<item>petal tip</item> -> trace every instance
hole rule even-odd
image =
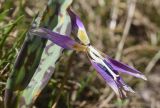
[[[146,82],[147,81],[147,77],[144,75],[142,75],[142,80],[143,78]]]
[[[141,78],[146,81],[147,79],[147,77],[146,76],[142,74],[138,74],[139,78]]]
[[[130,89],[130,92],[135,94],[136,92],[132,89]]]
[[[130,86],[127,91],[132,92],[130,93],[135,93],[135,92]]]

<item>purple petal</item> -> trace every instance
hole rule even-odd
[[[87,34],[84,26],[82,22],[79,17],[80,16],[78,16],[70,9],[68,9],[68,12],[71,18],[72,26],[73,33],[75,33],[78,37],[81,42],[86,45],[90,44],[90,41]]]
[[[80,21],[80,17],[75,14],[71,9],[68,9],[68,12],[70,16],[72,21],[73,29],[80,29],[85,30],[85,28],[81,20]]]
[[[62,47],[62,48],[76,50],[81,51],[85,50],[86,46],[80,44],[71,39],[69,36],[58,34],[60,33],[57,33],[45,28],[40,28],[36,29],[33,29],[29,32],[37,36],[41,36],[39,37],[45,38],[50,40],[54,43]]]
[[[106,62],[110,62],[109,63],[112,67],[114,70],[122,72],[136,77],[139,78],[143,78],[141,79],[147,80],[147,78],[139,71],[134,68],[131,67],[127,65],[115,60],[110,58],[110,57],[107,56],[106,58]]]
[[[133,89],[125,83],[123,79],[120,77],[119,78],[117,81],[117,85],[118,84],[120,88],[122,88],[126,91],[130,92],[135,93]]]
[[[97,71],[103,78],[106,82],[115,92],[118,96],[122,98],[126,96],[125,95],[124,93],[126,93],[122,91],[119,84],[118,86],[116,82],[108,73],[107,75],[107,72],[102,69],[97,63],[92,60],[90,60],[93,66]]]

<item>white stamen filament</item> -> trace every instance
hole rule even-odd
[[[90,56],[94,59],[95,62],[99,63],[105,67],[113,77],[115,81],[116,80],[118,79],[116,78],[120,76],[118,75],[116,75],[104,62],[104,57],[102,57],[98,51],[91,46],[87,47],[89,48],[89,52]]]

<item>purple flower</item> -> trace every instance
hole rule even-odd
[[[126,91],[128,91],[134,93],[134,92],[131,87],[128,86],[123,80],[120,76],[118,72],[120,72],[128,74],[134,76],[138,78],[143,78],[141,79],[147,80],[147,79],[142,73],[137,70],[122,63],[112,59],[110,57],[106,56],[105,57],[100,54],[100,52],[99,52],[91,46],[89,46],[87,53],[88,56],[93,66],[97,71],[103,78],[106,82],[115,92],[120,98],[126,97]]]
[[[92,46],[90,45],[90,41],[87,34],[84,26],[82,22],[79,17],[75,14],[69,9],[68,8],[68,12],[71,18],[72,24],[72,30],[75,35],[77,35],[78,39],[82,42],[80,43],[79,43],[75,41],[68,36],[62,35],[45,28],[32,29],[30,33],[31,33],[42,38],[45,38],[50,40],[54,43],[60,46],[65,49],[69,49],[79,51],[86,53],[90,61],[93,66],[102,77],[105,81],[115,92],[120,98],[126,97],[126,92],[129,92],[127,91],[134,93],[134,92],[131,87],[128,86],[123,80],[120,76],[118,72],[120,72],[128,74],[134,76],[138,78],[143,78],[141,79],[147,80],[147,79],[142,73],[135,69],[127,65],[113,59],[112,59],[106,55],[97,50]]]

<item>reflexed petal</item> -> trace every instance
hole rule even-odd
[[[118,96],[122,98],[126,96],[124,91],[120,88],[120,85],[117,85],[116,81],[112,78],[111,79],[111,75],[110,77],[108,73],[107,75],[107,72],[102,69],[97,63],[92,60],[90,60],[93,66],[97,71],[103,78],[106,82],[115,92]]]
[[[62,47],[62,48],[76,50],[80,51],[84,51],[86,48],[87,47],[76,42],[69,37],[65,35],[62,35],[58,33],[52,31],[48,29],[43,28],[39,28],[37,29],[33,29],[29,32],[37,36],[41,36],[39,37],[45,38],[50,40],[54,43]]]
[[[142,73],[135,69],[127,65],[122,63],[110,58],[110,57],[107,56],[106,61],[107,62],[111,65],[114,70],[122,72],[136,77],[139,78],[143,78],[141,79],[147,80],[147,79]]]
[[[70,9],[68,9],[68,12],[71,18],[72,23],[72,27],[74,34],[75,32],[81,42],[86,45],[90,44],[90,41],[87,34],[84,26],[82,22],[79,17],[80,16],[78,16]]]

